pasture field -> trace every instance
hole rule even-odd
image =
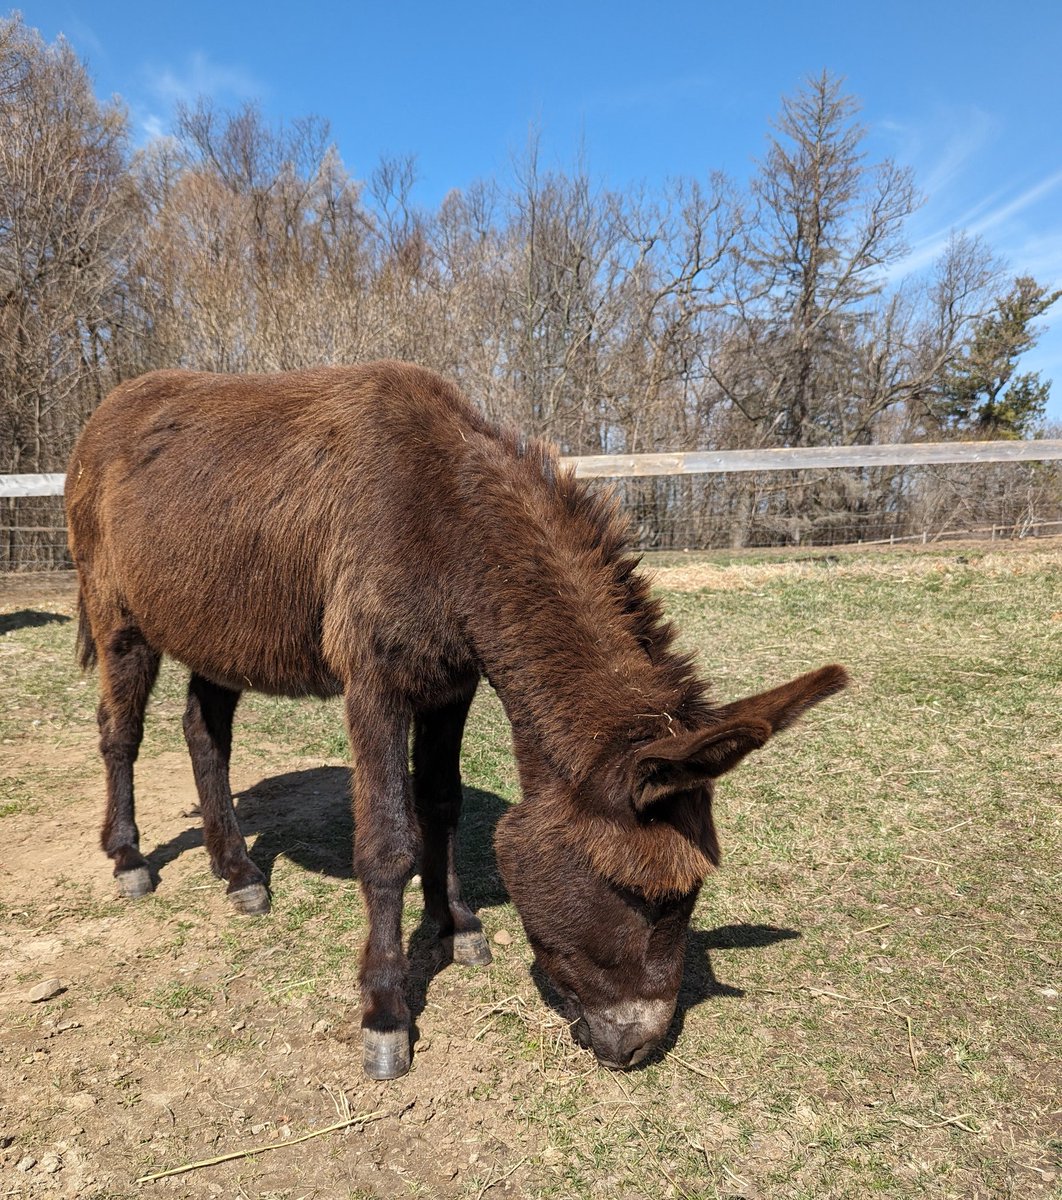
[[[103,792],[94,721],[95,681],[74,667],[73,586],[58,579],[0,581],[0,1196],[289,1198],[516,1197],[701,1198],[1048,1197],[1059,1189],[1059,824],[1062,783],[1062,546],[1042,543],[1012,547],[720,558],[660,569],[658,585],[719,698],[734,698],[832,660],[847,663],[855,683],[720,782],[716,807],[725,867],[706,884],[695,911],[678,1014],[664,1051],[628,1075],[600,1070],[538,991],[523,930],[494,870],[491,829],[519,792],[501,707],[485,686],[474,709],[464,756],[463,879],[496,955],[491,969],[439,967],[414,885],[406,893],[418,1037],[411,1074],[388,1084],[361,1076],[356,975],[365,918],[351,868],[345,749],[338,705],[248,697],[238,713],[233,770],[240,820],[274,893],[270,917],[234,918],[206,863],[181,731],[184,673],[166,665],[151,708],[138,770],[138,820],[160,887],[143,902],[119,903],[96,837]],[[228,1153],[241,1156],[146,1184],[139,1177]],[[64,989],[52,999],[29,1004],[29,989],[54,976]],[[295,1144],[299,1138],[358,1115],[368,1118]]]

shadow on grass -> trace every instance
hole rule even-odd
[[[311,873],[342,881],[354,881],[353,852],[354,825],[350,795],[350,772],[346,767],[330,766],[270,776],[233,797],[241,831],[255,840],[250,856],[270,884],[276,861],[281,855]],[[466,787],[457,838],[457,865],[466,901],[474,910],[506,902],[507,895],[494,863],[493,840],[495,826],[509,806],[494,793]],[[433,922],[424,914],[409,939],[407,952],[410,964],[409,1003],[414,1020],[423,1011],[431,979],[452,960],[444,952]],[[164,867],[186,851],[203,845],[202,828],[196,825],[153,849],[146,857],[156,887]],[[187,815],[197,817],[198,809]]]
[[[237,814],[243,834],[257,836],[250,856],[270,882],[277,858],[283,856],[309,872],[339,880],[353,881],[352,851],[354,831],[348,768],[329,766],[268,777],[235,796]],[[793,930],[766,925],[734,924],[710,930],[690,929],[687,939],[683,980],[669,1034],[643,1065],[656,1062],[677,1043],[688,1010],[711,998],[743,998],[744,991],[717,980],[710,956],[710,951],[763,949],[783,940],[801,937]],[[494,861],[493,840],[495,827],[509,805],[492,792],[466,787],[457,840],[458,870],[467,902],[475,911],[504,903],[508,898]],[[414,1020],[423,1010],[432,978],[449,963],[432,921],[423,915],[407,941],[410,972],[408,1001]],[[198,826],[155,848],[146,858],[156,882],[162,869],[186,850],[203,845],[202,830]],[[544,974],[533,964],[530,973],[545,1002],[561,1012],[557,998]]]
[[[0,615],[0,635],[11,633],[25,628],[36,628],[52,624],[62,624],[71,621],[71,617],[61,614],[30,609],[23,609]]]

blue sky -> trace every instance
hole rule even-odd
[[[61,31],[90,66],[99,94],[122,96],[139,140],[166,129],[175,102],[206,94],[228,107],[256,98],[270,117],[325,116],[348,170],[364,178],[383,154],[416,154],[419,180],[415,198],[426,207],[482,176],[505,175],[537,126],[543,165],[570,166],[581,148],[592,175],[614,188],[721,170],[743,183],[761,154],[781,96],[824,68],[846,77],[848,89],[861,99],[869,153],[911,166],[928,201],[908,225],[911,270],[930,264],[953,228],[979,233],[1015,271],[1062,287],[1062,107],[1057,86],[1062,45],[1062,0],[890,0],[886,5],[857,0],[752,0],[719,2],[478,2],[304,3],[272,6],[238,0],[154,5],[124,0],[31,0],[20,5],[26,21],[51,40]],[[1062,300],[1048,317],[1051,328],[1022,365],[1055,381],[1050,416],[1062,421]]]

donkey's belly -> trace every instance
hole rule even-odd
[[[341,682],[322,656],[321,605],[287,581],[274,579],[259,586],[210,586],[210,576],[204,573],[181,580],[170,578],[163,587],[132,584],[126,591],[129,611],[151,644],[206,678],[235,690],[250,689],[279,695],[332,697],[343,691]]]

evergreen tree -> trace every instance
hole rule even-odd
[[[1014,374],[1020,356],[1036,345],[1042,331],[1032,324],[1062,296],[1062,290],[1050,291],[1030,276],[1016,277],[1010,289],[975,326],[966,351],[945,376],[941,387],[940,415],[944,423],[957,431],[970,432],[987,439],[1027,437],[1043,418],[1052,382],[1041,380],[1037,372]]]

